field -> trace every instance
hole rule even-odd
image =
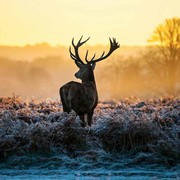
[[[160,98],[148,99],[143,101],[134,97],[127,99],[122,99],[118,102],[112,101],[106,101],[100,102],[94,113],[93,122],[92,126],[81,127],[79,119],[73,111],[69,114],[62,112],[62,104],[57,100],[52,100],[48,99],[39,101],[34,99],[28,100],[24,100],[17,96],[0,98],[0,177],[12,177],[19,172],[31,169],[28,176],[33,178],[32,173],[38,174],[38,169],[47,169],[59,178],[67,176],[71,170],[70,176],[85,177],[92,179],[96,177],[117,177],[121,176],[132,177],[144,176],[148,177],[167,178],[178,178],[180,174],[178,170],[180,161],[180,100],[175,98]],[[41,172],[41,176],[46,172]],[[20,174],[21,179],[24,174]],[[48,178],[47,174],[43,175]]]

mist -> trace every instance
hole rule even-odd
[[[70,58],[68,48],[63,46],[59,46],[53,47],[46,43],[41,43],[43,44],[29,45],[22,47],[1,46],[0,49],[0,97],[7,96],[18,95],[24,98],[33,98],[42,99],[46,98],[59,99],[59,88],[64,84],[70,81],[80,81],[73,76],[78,70],[73,60]],[[120,99],[126,97],[134,96],[142,98],[167,95],[168,93],[165,81],[165,70],[160,62],[160,57],[155,57],[152,51],[152,47],[124,46],[119,49],[109,58],[101,62],[97,63],[95,71],[95,76],[100,100]],[[85,53],[88,48],[90,58],[95,52],[98,58],[104,50],[107,52],[109,47],[99,45],[95,46],[88,46],[82,47],[80,54],[83,60]],[[180,90],[180,79],[176,78],[175,87],[173,96],[179,96]],[[178,67],[177,75],[176,77],[180,77],[180,67]],[[159,59],[154,62],[153,58]]]

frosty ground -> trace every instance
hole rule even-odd
[[[91,127],[82,128],[80,121],[74,112],[67,114],[62,111],[62,107],[61,102],[48,99],[39,101],[34,99],[28,100],[23,100],[19,97],[13,96],[14,97],[0,98],[0,177],[6,179],[12,178],[15,179],[26,178],[33,179],[38,178],[47,179],[51,178],[86,179],[96,179],[107,178],[112,179],[125,178],[150,178],[154,177],[163,179],[172,178],[178,179],[180,176],[180,101],[178,98],[158,98],[143,100],[143,101],[136,98],[123,99],[118,101],[100,102],[94,113],[93,123]]]

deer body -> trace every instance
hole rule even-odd
[[[93,58],[89,61],[87,60],[88,52],[88,50],[86,54],[86,59],[87,64],[83,64],[85,63],[80,59],[78,51],[78,48],[88,40],[89,38],[85,41],[81,43],[82,36],[77,45],[75,45],[73,40],[72,43],[74,48],[75,54],[72,53],[70,48],[70,54],[71,58],[75,61],[76,65],[79,67],[79,71],[75,74],[75,77],[81,79],[82,83],[72,81],[67,83],[60,88],[60,95],[63,107],[63,111],[69,113],[73,109],[80,118],[82,122],[82,126],[84,127],[86,125],[84,115],[87,114],[87,121],[89,126],[91,126],[91,122],[94,111],[98,103],[98,96],[95,79],[94,76],[95,63],[104,59],[110,55],[113,51],[119,47],[118,43],[113,38],[113,43],[110,38],[111,47],[108,54],[104,57],[104,51],[102,55],[99,59],[94,60],[95,56],[94,54]]]
[[[93,70],[89,69],[92,67],[89,67],[88,71],[90,71],[89,77],[84,81],[82,81],[82,83],[71,81],[64,85],[60,88],[60,95],[63,106],[63,111],[69,113],[73,109],[80,118],[82,121],[82,126],[85,126],[85,122],[84,115],[87,114],[87,117],[88,125],[91,125],[91,121],[94,110],[98,103],[98,96],[95,82],[94,77]]]

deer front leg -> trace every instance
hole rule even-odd
[[[91,126],[92,117],[94,112],[94,110],[90,111],[88,114],[87,112],[87,117],[88,125]]]
[[[82,122],[81,123],[82,127],[85,127],[86,125],[84,115],[79,115],[79,119],[80,118]]]

